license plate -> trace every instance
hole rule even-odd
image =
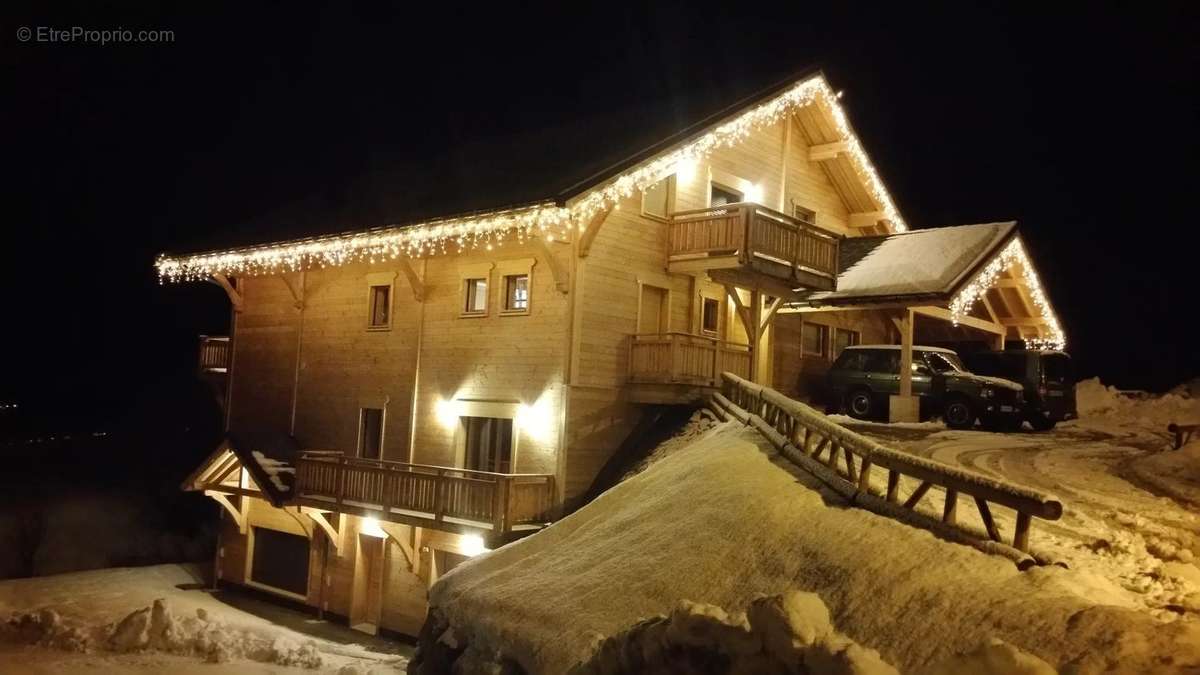
[[[1047,395],[1051,397],[1061,397],[1065,394],[1064,393],[1063,391],[1049,391],[1048,390]]]
[[[1001,405],[1000,407],[1000,411],[1003,412],[1011,412],[1015,411],[1013,406],[1005,405]]]

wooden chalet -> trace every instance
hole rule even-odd
[[[926,332],[1061,344],[1062,334],[1011,222],[911,232],[854,133],[834,92],[820,73],[810,73],[766,89],[566,187],[543,185],[539,197],[516,206],[356,231],[186,255],[162,255],[156,265],[164,281],[211,281],[224,287],[234,308],[230,337],[203,340],[200,372],[216,384],[226,407],[228,439],[183,485],[212,496],[225,511],[215,567],[222,582],[247,585],[307,604],[364,630],[416,634],[424,619],[426,590],[441,574],[473,554],[544,527],[582,493],[651,406],[699,401],[730,372],[802,398],[845,345],[874,342],[912,343]]]

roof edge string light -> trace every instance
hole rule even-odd
[[[1020,264],[1024,281],[1029,291],[1030,298],[1045,323],[1046,337],[1024,339],[1034,349],[1064,349],[1066,344],[1065,335],[1020,240],[1015,238],[983,268],[951,301],[949,307],[953,324],[957,326],[960,318],[967,316],[971,309],[998,280],[1000,276],[1015,264]]]
[[[853,131],[835,93],[821,76],[815,76],[798,83],[771,100],[754,107],[698,137],[623,174],[590,191],[566,208],[546,203],[455,219],[441,219],[406,225],[397,225],[359,232],[183,256],[160,256],[156,262],[160,281],[196,281],[218,273],[232,276],[280,274],[306,269],[393,260],[400,257],[416,257],[500,246],[514,234],[519,242],[532,235],[566,237],[571,227],[581,227],[598,213],[614,206],[674,172],[679,165],[688,165],[745,140],[752,132],[778,123],[806,105],[821,104],[831,115],[838,132],[847,143],[847,153],[857,174],[896,231],[906,231],[906,224]]]

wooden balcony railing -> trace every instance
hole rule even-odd
[[[433,528],[454,529],[449,525],[489,530],[494,534],[537,529],[549,522],[554,500],[554,477],[548,474],[504,474],[445,467],[347,457],[339,452],[307,451],[297,459],[295,489],[298,502],[338,511],[362,511],[371,513],[382,519],[426,523]]]
[[[229,337],[219,336],[211,336],[201,335],[200,340],[198,366],[201,372],[228,372],[231,355],[231,343]]]
[[[721,372],[733,372],[748,378],[750,368],[751,350],[749,345],[723,341],[716,338],[677,332],[630,335],[629,340],[629,381],[636,383],[676,383],[703,386],[721,386]]]
[[[669,257],[672,261],[705,257],[734,255],[741,266],[754,266],[759,260],[775,263],[783,270],[789,268],[792,279],[817,277],[827,279],[831,285],[838,272],[838,248],[840,238],[836,235],[755,203],[737,203],[702,209],[678,212],[671,215],[669,227]]]

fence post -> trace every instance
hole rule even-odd
[[[720,388],[721,383],[721,378],[719,369],[721,348],[720,341],[714,338],[710,338],[710,343],[712,347],[712,368],[710,376],[710,385]]]
[[[497,476],[494,483],[495,491],[492,501],[493,517],[493,533],[499,534],[505,531],[506,527],[506,495],[507,491],[510,487],[509,477]]]
[[[678,381],[678,373],[679,369],[678,358],[678,335],[674,333],[668,333],[668,356],[670,363],[670,381],[674,382]]]
[[[435,474],[435,487],[434,518],[435,522],[442,522],[444,517],[447,483],[444,477],[444,470],[438,468]]]

